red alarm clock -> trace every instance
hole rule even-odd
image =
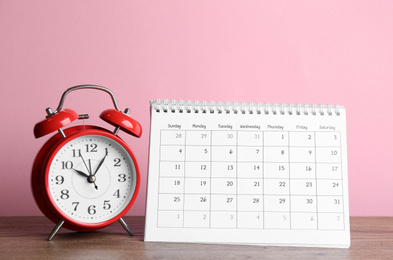
[[[34,126],[34,136],[38,138],[56,131],[58,132],[47,141],[38,153],[33,166],[31,180],[32,191],[36,202],[41,211],[56,225],[47,239],[52,239],[62,226],[68,229],[78,231],[91,231],[100,229],[118,221],[131,236],[133,233],[122,217],[126,214],[136,200],[140,184],[140,174],[137,161],[131,149],[117,134],[121,130],[136,137],[140,137],[142,132],[141,125],[128,115],[129,109],[122,111],[118,107],[114,94],[105,87],[93,85],[80,85],[69,88],[63,93],[57,109],[53,112],[50,108],[46,109],[47,115],[45,119]],[[93,89],[106,92],[111,96],[115,109],[107,109],[100,114],[100,118],[107,122],[115,127],[114,131],[91,125],[81,125],[63,129],[68,124],[78,119],[87,119],[89,115],[79,115],[71,109],[62,109],[66,94],[79,89]]]

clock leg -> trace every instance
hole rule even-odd
[[[124,220],[125,219],[121,218],[120,217],[119,222],[124,229],[131,235],[129,236],[133,236],[134,234],[132,230],[131,229]]]
[[[61,219],[56,225],[50,234],[48,238],[48,241],[52,240],[52,239],[58,232],[64,223],[63,219],[62,221]]]

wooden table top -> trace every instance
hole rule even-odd
[[[0,217],[0,259],[130,259],[374,259],[393,259],[393,217],[351,217],[351,249],[312,248],[292,247],[278,247],[208,244],[156,243],[143,241],[144,225],[144,217],[124,217],[125,221],[129,224],[135,233],[134,237],[130,237],[119,224],[115,223],[108,227],[98,231],[87,233],[72,232],[63,228],[51,241],[45,240],[55,225],[44,217]]]

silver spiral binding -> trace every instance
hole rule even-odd
[[[338,105],[331,106],[333,105],[298,104],[271,103],[235,102],[223,102],[205,101],[161,100],[154,100],[150,102],[152,110],[159,113],[195,113],[212,114],[216,113],[221,114],[254,114],[261,115],[259,114],[268,115],[292,115],[294,116],[299,115],[314,116],[318,115],[323,116],[340,116],[340,109],[343,107]]]

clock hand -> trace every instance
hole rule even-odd
[[[80,156],[84,164],[90,175],[91,175],[91,168],[92,167],[88,168],[86,163],[81,153],[80,152]],[[89,161],[90,163],[90,158]]]
[[[98,187],[95,182],[96,179],[95,176],[91,175],[87,175],[87,174],[81,171],[77,170],[73,168],[71,169],[74,170],[74,171],[82,176],[87,177],[87,181],[90,183],[93,183],[96,190],[97,189],[98,191]]]
[[[96,190],[98,190],[98,187],[95,182],[96,180],[95,176],[91,175],[90,175],[88,179],[88,180],[89,183],[93,183]]]
[[[81,171],[77,170],[73,168],[71,169],[73,170],[80,175],[85,177],[90,178],[88,177],[90,176],[85,173]]]
[[[92,174],[91,171],[92,167],[91,169],[91,160],[90,159],[88,160],[89,166],[89,170],[90,176]]]
[[[100,162],[93,175],[94,176],[95,176],[99,168],[100,168],[104,161],[107,155],[107,153],[102,160]]]

